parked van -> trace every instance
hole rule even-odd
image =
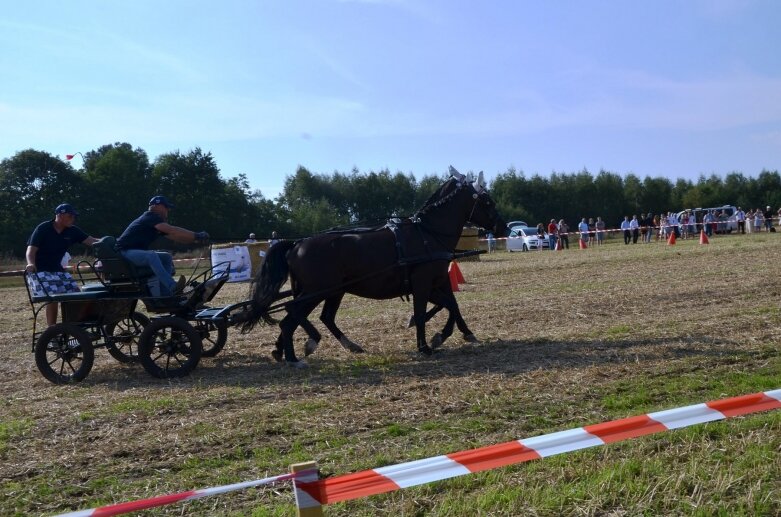
[[[716,221],[715,233],[730,233],[737,230],[738,226],[736,218],[737,208],[732,205],[723,205],[723,206],[708,208],[696,208],[684,210],[678,213],[678,218],[682,224],[684,214],[689,214],[690,221],[689,225],[692,226],[691,215],[694,214],[696,221],[696,233],[703,229],[702,222],[705,215],[709,211],[714,213]]]

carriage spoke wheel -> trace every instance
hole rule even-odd
[[[196,330],[200,333],[203,347],[201,357],[214,357],[222,350],[225,345],[227,340],[228,328],[227,323],[224,321],[199,321],[196,326]]]
[[[153,376],[159,378],[170,378],[186,376],[197,366],[202,354],[202,342],[199,334],[185,319],[174,317],[163,317],[152,321],[145,327],[139,339],[139,355],[142,366]]]
[[[144,329],[149,323],[149,318],[143,314],[138,312],[133,312],[131,315],[115,323],[110,324],[106,326],[106,347],[111,356],[121,363],[135,363],[139,361],[138,352],[138,347],[140,336]]]
[[[91,370],[94,360],[94,351],[90,337],[85,330],[75,325],[66,323],[59,323],[48,328],[43,332],[36,343],[35,350],[35,359],[37,367],[44,377],[55,384],[64,384],[78,382],[84,379]]]

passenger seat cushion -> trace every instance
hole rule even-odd
[[[32,274],[27,275],[26,278],[31,295],[36,298],[50,295],[67,293],[80,292],[78,284],[74,278],[67,272],[37,272]]]

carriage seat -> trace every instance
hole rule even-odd
[[[116,239],[112,236],[105,236],[93,243],[93,250],[97,260],[95,269],[100,275],[102,280],[107,286],[116,288],[125,287],[135,287],[140,290],[148,278],[154,277],[154,273],[148,266],[136,266],[122,256],[116,248]]]

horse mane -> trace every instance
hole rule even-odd
[[[416,211],[413,217],[417,218],[417,217],[427,214],[430,210],[446,204],[462,190],[467,184],[459,181],[452,177],[451,179],[438,188],[428,199],[421,208]],[[451,192],[445,195],[441,194],[452,181],[456,181],[457,187]]]

